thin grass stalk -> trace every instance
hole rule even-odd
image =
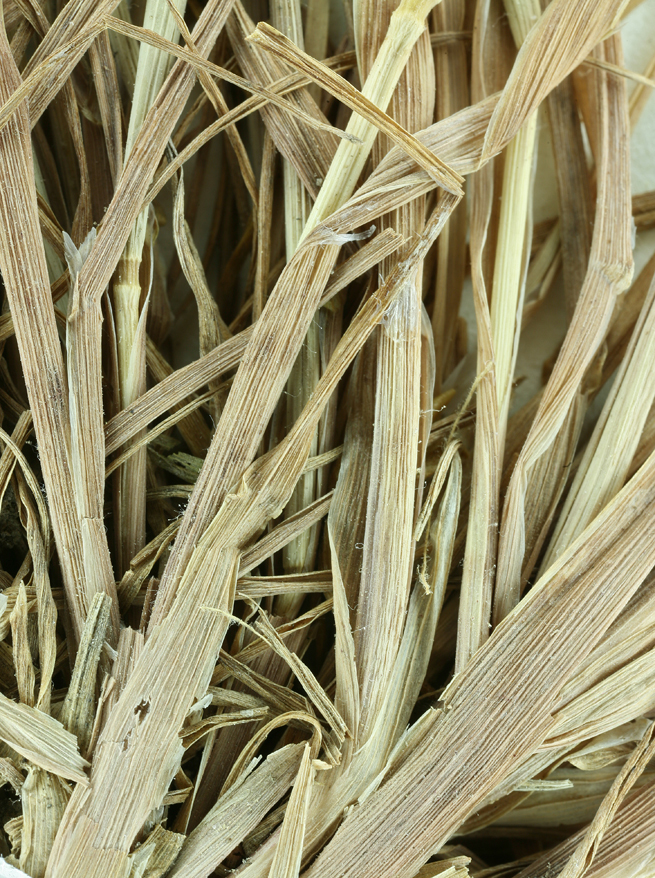
[[[477,422],[473,480],[460,604],[456,668],[459,673],[474,653],[487,639],[490,633],[492,588],[495,568],[496,535],[500,481],[515,362],[517,354],[526,278],[526,254],[529,250],[531,193],[536,142],[537,118],[536,112],[524,125],[508,146],[505,159],[490,308],[487,301],[482,255],[490,220],[493,179],[490,168],[481,170],[477,178],[472,219],[472,276],[478,333],[478,396],[479,418]],[[540,5],[529,0],[526,4],[505,2],[515,41],[520,45],[527,35],[528,23]],[[484,62],[478,61],[476,89],[486,92]],[[480,17],[481,41],[486,30],[488,11],[486,6]]]
[[[190,227],[184,216],[184,207],[185,191],[183,174],[181,170],[174,201],[174,234],[175,244],[182,270],[195,298],[198,312],[199,332],[199,350],[201,357],[208,354],[231,335],[221,316],[218,305],[209,288],[200,257],[195,245]],[[225,391],[219,391],[219,384],[214,381],[209,388],[216,392],[210,404],[210,414],[214,423],[219,421]],[[196,442],[202,442],[202,433],[196,429]],[[206,446],[201,448],[201,454],[205,451]]]
[[[339,470],[334,499],[328,518],[328,525],[331,543],[332,566],[339,569],[349,609],[349,624],[355,628],[357,604],[361,574],[367,503],[370,479],[370,458],[373,440],[375,401],[375,377],[377,365],[377,338],[373,336],[355,362],[346,394],[349,412],[344,439],[344,450]]]
[[[186,512],[179,536],[162,579],[153,618],[158,620],[169,608],[182,571],[194,543],[223,500],[229,487],[253,458],[280,392],[288,367],[281,369],[279,365],[297,354],[295,337],[307,327],[313,316],[318,298],[337,257],[338,247],[326,242],[317,253],[310,245],[298,250],[277,284],[262,315],[255,328],[248,352],[236,377],[221,420]],[[343,203],[354,189],[358,174],[353,171],[362,167],[377,131],[373,123],[354,114],[352,124],[360,134],[361,146],[351,140],[343,140],[342,157],[349,167],[348,177],[342,175],[341,161],[334,160],[321,190],[324,194],[320,204],[317,200],[303,233],[302,243],[308,244],[319,222],[327,218],[326,210]],[[375,95],[386,108],[413,44],[423,31],[423,18],[419,27],[417,15],[424,7],[411,0],[405,0],[404,14],[395,16],[396,25],[383,44],[385,59],[390,52],[394,57],[393,64],[384,64],[381,84]],[[287,299],[285,316],[278,314],[278,300],[286,285],[306,286],[296,318],[293,336],[287,337],[273,373],[271,368],[270,327],[294,312]],[[248,425],[238,449],[230,448],[229,459],[225,458],[229,445],[219,438],[224,428],[231,437],[237,425]],[[266,402],[256,413],[252,411],[251,396],[256,382],[260,388],[255,397]],[[297,49],[280,35],[278,41],[300,60],[306,60]],[[459,177],[448,170],[448,178]]]
[[[290,429],[308,400],[320,377],[320,343],[318,313],[312,321],[302,348],[290,374],[286,390],[286,426]],[[292,257],[298,246],[311,209],[311,201],[299,177],[290,162],[283,160],[284,188],[285,242],[287,262]],[[318,540],[318,528],[312,528],[285,547],[283,554],[284,570],[292,574],[309,570],[313,564]],[[300,48],[305,49],[300,4],[297,0],[274,0],[271,6],[272,23]],[[316,473],[309,473],[301,478],[285,511],[285,516],[290,517],[316,500]],[[281,596],[276,603],[276,613],[291,618],[297,614],[302,596]],[[318,435],[313,444],[311,453],[315,455],[318,450]]]
[[[89,54],[100,111],[113,184],[116,187],[123,163],[122,120],[120,110],[120,94],[117,73],[108,32],[103,32],[91,46]]]
[[[22,478],[18,484],[19,497],[22,510],[22,516],[33,564],[33,580],[35,584],[38,608],[38,641],[40,680],[35,706],[45,713],[50,713],[51,703],[51,682],[56,662],[57,646],[56,633],[57,613],[48,572],[48,561],[47,554],[50,538],[42,533],[43,523],[39,519],[34,500],[30,495]]]
[[[500,222],[491,303],[491,326],[496,366],[496,379],[499,416],[500,449],[504,444],[505,426],[509,409],[511,387],[518,345],[517,331],[524,293],[526,253],[529,249],[531,221],[529,212],[535,155],[537,123],[537,113],[531,116],[508,146],[504,172]],[[542,13],[538,0],[504,0],[513,35],[518,47],[522,45],[529,31]]]
[[[79,638],[92,594],[87,591],[82,537],[76,513],[77,509],[68,438],[70,434],[67,381],[56,327],[44,250],[38,220],[37,200],[30,141],[27,108],[22,105],[0,135],[1,163],[6,179],[0,204],[5,235],[1,243],[0,264],[13,316],[36,433],[41,448],[43,474],[47,490],[74,635]],[[6,102],[21,82],[2,29],[0,36],[0,51],[2,55],[2,97]],[[18,239],[14,225],[19,217],[22,230]],[[16,245],[17,239],[23,242],[24,249]]]
[[[629,125],[625,84],[612,74],[600,73],[599,98],[601,143],[596,216],[590,261],[585,283],[568,332],[530,432],[519,457],[506,495],[500,543],[494,615],[501,620],[518,601],[525,546],[524,502],[531,471],[553,443],[567,415],[585,372],[605,336],[617,296],[630,285],[633,269],[630,235],[631,213],[629,194]],[[610,57],[620,56],[620,44],[613,37],[604,44]],[[610,221],[612,246],[609,251],[605,244]]]
[[[455,668],[457,674],[463,669],[478,646],[488,638],[496,560],[499,499],[502,464],[498,444],[499,417],[489,302],[494,269],[499,213],[494,193],[502,180],[502,160],[494,159],[473,175],[470,184],[470,237],[471,279],[477,329],[477,376],[476,427],[471,492],[460,593]],[[477,5],[474,28],[471,87],[472,100],[481,100],[505,86],[512,37],[491,24],[499,12],[499,4],[487,1]]]
[[[455,366],[458,352],[456,343],[461,295],[464,282],[466,253],[466,207],[463,203],[453,217],[452,226],[446,228],[437,245],[437,268],[432,316],[437,368],[436,390],[440,390],[443,381]],[[461,42],[454,40],[434,47],[435,74],[438,85],[436,92],[435,120],[446,118],[469,104],[466,48]],[[432,13],[436,33],[456,33],[464,29],[465,3],[460,0],[443,0]]]
[[[479,171],[471,187],[471,271],[478,337],[478,358],[477,417],[470,505],[459,607],[456,664],[456,673],[461,672],[477,649],[489,637],[489,620],[491,616],[493,582],[495,569],[500,472],[500,458],[498,428],[499,417],[495,378],[494,353],[490,316],[482,263],[482,252],[490,219],[493,190],[493,168],[490,166]]]
[[[258,320],[265,305],[268,289],[268,282],[270,263],[271,232],[273,204],[276,149],[270,134],[266,131],[264,135],[264,142],[262,153],[257,216],[257,238],[258,242],[256,271],[254,285],[252,309],[253,320]]]
[[[329,398],[356,353],[402,289],[407,275],[424,252],[428,239],[417,246],[414,255],[394,273],[382,290],[367,302],[349,328],[300,421],[272,453],[250,467],[233,499],[224,504],[199,542],[184,573],[178,598],[163,625],[151,625],[151,633],[100,738],[92,768],[93,784],[89,796],[80,787],[72,797],[58,833],[49,865],[49,876],[123,876],[132,842],[151,811],[159,806],[171,780],[179,767],[183,752],[178,732],[195,699],[206,691],[229,620],[242,548],[288,500],[306,461],[316,425]],[[108,802],[103,792],[109,781],[120,784],[129,806],[117,814],[114,802]],[[159,685],[163,669],[169,669],[167,687]],[[439,231],[441,215],[430,225],[433,236]],[[198,632],[195,638],[183,637],[188,629]],[[180,643],[185,643],[184,655],[180,655]]]
[[[143,210],[137,219],[118,264],[112,291],[118,346],[118,361],[120,404],[123,409],[128,408],[145,390],[145,322],[149,290],[142,291],[139,275],[148,222],[148,210]],[[115,503],[117,518],[117,557],[119,573],[123,573],[145,542],[146,449],[133,456],[121,469],[119,478],[116,482],[118,492]],[[171,57],[157,49],[142,43],[140,50],[125,149],[126,160],[130,156],[146,115],[153,103],[171,67]],[[178,36],[177,26],[166,0],[147,0],[143,26],[171,40]],[[185,9],[185,0],[178,0],[178,8]]]
[[[655,285],[652,284],[641,315],[609,396],[589,442],[559,518],[557,526],[543,564],[544,568],[550,565],[618,491],[625,480],[640,439],[655,393],[648,364],[652,363],[653,323],[655,316]]]
[[[425,19],[430,10],[440,0],[403,0],[395,12],[386,35],[364,85],[362,94],[374,104],[384,110],[388,105],[400,75],[404,69],[415,43],[423,33]],[[340,146],[315,203],[304,234],[337,208],[345,199],[340,195],[341,191],[351,193],[370,151],[376,132],[372,126],[355,113],[347,129],[349,134],[361,141],[361,145],[344,141]]]
[[[375,412],[368,503],[355,633],[355,646],[360,689],[359,744],[367,742],[376,723],[387,688],[386,680],[394,666],[401,639],[410,586],[414,548],[414,512],[416,504],[416,471],[420,418],[421,360],[421,292],[417,279],[407,288],[378,334]],[[429,83],[434,77],[434,64],[427,34],[423,33],[408,60],[391,103],[391,115],[411,132],[426,127],[433,115],[432,89],[418,89],[418,82]],[[381,51],[367,32],[367,23],[372,15],[372,7],[359,2],[353,11],[363,74],[375,78],[377,60]],[[423,198],[381,219],[381,224],[403,229],[409,238],[421,233],[425,206]],[[395,4],[389,2],[381,13],[380,28],[388,21],[390,31]],[[402,255],[402,251],[382,263],[381,273],[390,272]],[[376,147],[374,158],[379,162],[388,146],[382,141]]]
[[[563,270],[567,313],[571,317],[584,282],[591,244],[591,223],[589,215],[589,182],[586,171],[586,160],[571,82],[568,78],[548,97],[551,125],[555,140],[555,150],[562,229]],[[589,400],[596,389],[595,373],[593,369],[575,397],[554,443],[540,461],[533,474],[533,478],[525,499],[525,558],[521,575],[521,589],[525,586],[532,572],[566,483],[570,462],[574,455]],[[570,134],[566,137],[568,161],[563,161],[563,149],[557,147],[560,128]]]
[[[72,284],[66,334],[67,372],[69,396],[71,461],[77,512],[82,539],[86,588],[90,597],[102,592],[110,597],[111,630],[108,638],[112,644],[117,641],[120,622],[114,575],[104,523],[104,467],[101,351],[102,347],[100,303],[83,299],[80,294],[79,273],[95,241],[94,229],[79,250],[64,232],[64,245]]]
[[[530,196],[536,140],[537,118],[535,113],[508,146],[505,165],[500,221],[491,305],[491,325],[496,365],[497,402],[499,410],[500,447],[504,444],[505,425],[508,417],[512,383],[518,345],[517,334],[525,289],[525,254],[528,243],[526,229],[529,219]]]

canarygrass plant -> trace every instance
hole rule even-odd
[[[3,0],[0,9],[0,649],[0,869],[37,878],[207,878],[235,871],[243,878],[555,878],[655,876],[655,634],[655,438],[653,354],[655,195],[631,192],[631,140],[652,88],[654,65],[626,70],[622,27],[643,5],[625,0],[146,0]],[[525,348],[536,333],[547,352],[528,368]],[[548,188],[557,193],[551,215],[538,214],[537,199]],[[553,164],[541,160],[545,129],[553,145]],[[635,236],[645,265],[633,280]]]

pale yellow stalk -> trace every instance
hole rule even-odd
[[[148,221],[148,209],[141,211],[133,227],[117,268],[113,289],[114,311],[118,344],[118,361],[120,400],[122,408],[126,408],[145,391],[145,333],[139,326],[147,311],[147,298],[142,310],[142,292],[139,274]],[[145,544],[145,503],[146,453],[144,449],[134,455],[121,470],[117,508],[118,516],[118,565],[120,574],[127,568],[130,560]],[[145,117],[168,73],[172,61],[171,56],[143,42],[140,49],[125,151],[125,162],[129,157]],[[172,41],[178,36],[177,25],[166,0],[148,0],[145,12],[144,27]],[[175,7],[183,13],[187,0],[176,0]]]
[[[297,419],[320,377],[319,327],[316,316],[312,321],[299,355],[289,377],[286,392],[286,420],[288,430]],[[311,209],[311,201],[294,167],[287,159],[283,159],[286,257],[289,262],[298,246]],[[271,13],[273,24],[300,48],[304,47],[300,0],[272,0]],[[311,568],[319,530],[315,527],[304,533],[285,547],[283,554],[284,569],[290,573],[298,573]],[[316,500],[316,474],[312,472],[301,477],[285,512],[290,517]],[[294,617],[303,599],[302,594],[281,596],[276,603],[276,611],[280,616]],[[310,454],[315,455],[318,449],[316,436]]]
[[[461,671],[468,661],[489,636],[491,601],[491,567],[495,550],[495,534],[488,531],[497,527],[493,512],[496,508],[514,370],[517,355],[526,277],[526,253],[529,249],[530,210],[538,114],[534,111],[507,147],[501,197],[501,210],[494,268],[489,327],[480,325],[486,318],[486,305],[476,301],[479,331],[490,334],[478,363],[480,369],[487,369],[493,356],[496,400],[495,405],[483,407],[480,428],[476,436],[476,443],[493,442],[493,450],[482,459],[482,449],[476,449],[477,467],[473,488],[458,630],[461,636],[457,651],[457,672]],[[504,0],[515,40],[520,47],[533,21],[541,14],[539,0]],[[475,277],[478,288],[482,283],[482,274],[480,270]]]
[[[499,426],[501,437],[504,433],[509,406],[511,386],[517,350],[523,296],[525,289],[525,251],[529,243],[527,232],[537,129],[537,113],[533,113],[508,146],[503,180],[501,213],[491,302],[491,324],[496,366],[496,383],[500,420]],[[515,41],[520,48],[532,26],[542,14],[539,0],[505,0],[505,6]]]
[[[362,89],[362,94],[382,110],[386,110],[401,74],[416,42],[425,29],[425,18],[439,0],[403,0],[392,15],[387,33]],[[320,222],[337,209],[352,193],[377,135],[377,128],[355,112],[347,127],[347,133],[357,138],[359,143],[344,140],[340,144],[327,176],[321,188],[303,233],[303,238]]]
[[[420,465],[421,383],[426,387],[426,396],[432,401],[435,373],[427,368],[422,375],[422,269],[421,265],[377,334],[374,423],[370,459],[360,465],[370,467],[366,520],[354,635],[361,704],[357,744],[383,747],[377,722],[387,696],[389,680],[399,655],[410,593],[415,546],[414,531],[416,508],[420,506],[422,484],[417,486],[416,469]],[[434,60],[427,33],[423,32],[406,64],[389,107],[389,115],[410,132],[424,129],[434,116]],[[354,6],[360,72],[365,77],[364,90],[379,69],[377,65],[393,27],[395,1],[382,6],[362,0]],[[422,232],[425,215],[425,200],[421,198],[381,218],[381,226],[402,229],[409,240]],[[379,274],[383,278],[404,256],[402,249],[381,264]],[[380,138],[374,148],[373,161],[379,163],[390,146],[385,138]],[[377,14],[377,27],[369,33],[368,21]],[[388,21],[387,34],[381,36]]]
[[[655,395],[655,371],[652,366],[655,356],[655,284],[651,284],[651,288],[629,346],[593,434],[585,450],[584,456],[568,494],[547,554],[541,569],[546,570],[620,489],[625,481]]]
[[[280,367],[289,352],[299,350],[302,342],[295,347],[298,329],[302,329],[302,340],[318,304],[318,290],[324,289],[335,262],[342,239],[329,233],[318,253],[310,248],[300,248],[281,276],[255,328],[246,359],[236,376],[219,425],[185,514],[179,536],[162,577],[153,619],[159,620],[168,610],[193,545],[206,527],[229,489],[255,455],[265,428],[281,390],[276,388],[289,374]],[[418,141],[382,114],[369,100],[364,109],[368,120],[374,119],[430,166],[432,186],[446,180],[449,187],[461,194],[460,177]],[[315,226],[326,217],[324,211],[347,200],[357,182],[357,174],[342,178],[335,171],[336,157],[330,169],[332,196],[318,211],[314,208],[303,233],[303,242],[307,242],[309,234],[317,233]],[[262,44],[299,64],[330,73],[326,68],[303,55],[293,44],[272,28],[260,25],[250,39],[256,45]],[[279,340],[284,352],[274,353],[270,344],[269,325],[278,319],[279,297],[292,279],[295,299],[287,298],[284,306],[285,316],[294,315],[295,325]],[[247,416],[248,425],[237,450],[223,445],[223,430],[230,436],[234,424],[241,423],[244,406],[251,414]],[[368,148],[372,145],[377,129],[372,121],[355,122],[358,116],[353,114],[354,124],[366,138]],[[430,8],[429,4],[404,0],[399,9],[417,14],[417,9]],[[387,85],[381,97],[388,105],[395,82],[390,82],[385,68],[383,79]],[[267,401],[254,415],[251,399],[255,387],[260,387],[258,399]],[[355,163],[365,161],[359,144],[353,144],[356,151]],[[410,28],[417,40],[424,29]],[[399,77],[403,69],[394,63],[394,69]],[[276,367],[272,368],[273,356],[278,356]],[[407,14],[399,18],[402,26]],[[397,40],[393,40],[392,46],[395,52]],[[356,98],[363,97],[355,90]]]
[[[526,228],[530,198],[537,125],[536,112],[525,124],[508,147],[503,184],[500,222],[491,305],[491,323],[496,365],[496,385],[500,419],[500,431],[503,436],[508,413],[512,382],[518,344],[518,334],[525,283],[525,262]]]
[[[617,298],[630,284],[634,267],[631,249],[631,222],[629,144],[629,123],[624,80],[598,71],[599,132],[598,189],[595,224],[587,273],[567,334],[527,438],[522,448],[507,491],[499,544],[494,615],[499,622],[519,600],[526,543],[527,500],[531,483],[538,482],[540,462],[556,443],[581,394],[583,377],[605,337]],[[613,59],[621,56],[620,38],[614,36],[598,48]]]
[[[472,289],[477,328],[477,394],[475,440],[469,511],[458,612],[455,671],[459,674],[479,645],[488,637],[496,556],[500,471],[497,393],[494,366],[494,351],[491,329],[488,285],[491,281],[489,259],[491,248],[488,237],[493,218],[494,164],[492,160],[470,180],[470,249]],[[499,29],[490,27],[490,0],[483,0],[476,8],[472,54],[471,97],[479,100],[496,91],[502,83],[502,66],[495,61],[503,52]]]

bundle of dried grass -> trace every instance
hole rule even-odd
[[[628,70],[622,48],[647,21],[655,25],[655,0],[151,0],[3,0],[0,30],[0,267],[4,307],[0,322],[0,874],[50,878],[206,878],[236,870],[242,878],[493,878],[655,876],[655,634],[655,255],[652,184],[632,195],[631,177],[647,173],[630,152],[646,115],[654,65]]]

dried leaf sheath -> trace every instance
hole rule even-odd
[[[304,407],[320,376],[320,331],[318,317],[311,322],[307,336],[291,372],[287,387],[286,412],[287,429],[291,427]],[[289,161],[285,160],[283,165],[284,185],[285,245],[287,260],[293,255],[299,243],[311,209],[311,200],[293,166]],[[313,565],[319,533],[318,528],[312,528],[285,547],[284,560],[285,569],[292,573],[306,571]],[[274,24],[298,46],[304,49],[304,39],[300,3],[295,0],[284,0],[272,4],[271,9]],[[285,511],[285,516],[291,516],[315,500],[317,485],[316,474],[310,473],[301,478]],[[295,616],[303,599],[298,596],[286,596],[278,599],[276,610],[281,616]],[[318,435],[313,444],[312,453],[316,454],[318,450]]]
[[[480,394],[481,416],[472,489],[471,526],[467,539],[466,575],[462,590],[459,624],[462,637],[458,645],[457,669],[461,670],[470,657],[489,635],[491,567],[495,558],[495,534],[500,472],[505,448],[505,438],[525,293],[527,253],[531,238],[532,223],[530,219],[538,118],[536,111],[523,125],[507,147],[504,163],[495,255],[490,293],[491,303],[489,310],[484,299],[485,287],[479,249],[483,244],[490,219],[491,171],[482,169],[478,191],[475,257],[476,314],[480,335],[478,358],[482,388]],[[515,43],[520,47],[525,39],[532,21],[538,19],[540,12],[538,0],[504,0]],[[496,401],[488,399],[493,381]],[[477,88],[485,92],[484,83],[479,82]]]
[[[429,746],[419,748],[391,780],[349,816],[307,875],[330,876],[334,874],[363,875],[373,864],[380,875],[411,876],[474,809],[487,788],[496,784],[510,766],[531,754],[546,736],[553,722],[548,702],[571,674],[571,655],[581,657],[595,644],[642,581],[655,559],[655,522],[652,510],[655,461],[653,457],[539,582],[456,679],[445,695],[446,710],[429,741]],[[562,633],[558,620],[570,610],[570,625]],[[621,589],[607,588],[621,570]],[[485,744],[470,735],[471,728],[479,728]],[[409,825],[402,816],[409,807],[415,818]],[[485,701],[479,701],[472,693],[485,690]],[[437,762],[432,759],[435,749],[441,754]],[[580,555],[579,548],[586,543],[587,551]]]
[[[637,0],[356,0],[189,0],[43,0],[3,0],[0,68],[0,292],[7,291],[0,320],[0,780],[0,854],[32,878],[204,878],[237,870],[240,878],[455,878],[517,875],[527,878],[646,878],[652,870],[652,716],[655,709],[655,417],[652,354],[654,184],[646,157],[652,60],[624,70],[620,39],[634,58],[650,56],[651,5]],[[549,125],[555,156],[530,161],[537,132]],[[126,491],[111,504],[119,469]],[[640,275],[630,287],[634,242]],[[468,208],[459,200],[466,175]]]
[[[652,283],[632,338],[604,410],[599,419],[563,508],[544,563],[552,563],[564,548],[584,527],[616,492],[625,479],[629,464],[635,453],[653,398],[650,364],[652,360],[651,350],[655,287]]]
[[[116,323],[120,406],[127,409],[145,390],[145,322],[150,294],[147,289],[142,306],[142,293],[139,273],[148,225],[148,209],[139,214],[117,267],[113,291],[113,309]],[[117,547],[119,574],[123,574],[131,559],[145,544],[145,519],[146,463],[145,450],[140,450],[122,468],[115,484],[118,490],[115,505],[118,520]],[[143,122],[163,83],[170,68],[171,60],[165,53],[143,43],[140,49],[125,151],[128,158],[133,149]],[[144,16],[144,27],[171,40],[177,35],[176,23],[167,3],[160,0],[148,0]],[[178,5],[184,10],[186,0],[178,0]]]
[[[99,302],[82,299],[78,281],[79,272],[96,238],[93,230],[78,252],[69,236],[65,235],[65,251],[68,262],[72,285],[70,310],[68,318],[66,339],[70,418],[71,454],[78,519],[82,538],[86,587],[90,609],[92,596],[103,592],[111,597],[111,625],[110,642],[115,643],[118,637],[119,619],[115,582],[104,523],[104,443],[98,438],[103,436],[103,416],[101,379],[102,335],[102,316]]]
[[[169,605],[191,545],[203,529],[230,487],[252,459],[281,390],[280,382],[290,370],[290,364],[280,369],[282,363],[296,357],[300,346],[295,340],[299,329],[305,332],[316,309],[317,300],[337,257],[337,249],[329,244],[329,236],[323,245],[325,251],[316,258],[311,248],[298,251],[283,273],[254,332],[253,337],[235,380],[232,390],[185,517],[177,544],[162,580],[153,619],[161,619]],[[376,128],[371,121],[356,116],[364,144],[342,141],[340,156],[350,170],[345,187],[338,164],[333,162],[331,174],[322,187],[323,198],[315,204],[304,231],[303,243],[307,246],[318,223],[325,220],[330,209],[340,205],[354,188],[357,177],[374,139]],[[269,340],[276,322],[283,320],[289,314],[294,314],[295,325],[285,340],[284,349],[274,353],[278,357],[275,370],[271,370],[272,360]],[[384,83],[376,97],[385,107],[391,97],[394,85],[404,66],[404,62],[395,64],[392,73],[386,72]],[[225,459],[227,446],[221,435],[234,436],[234,426],[239,422],[246,427],[242,448],[232,449],[229,460]],[[278,301],[284,295],[285,285],[294,286],[296,301],[299,297],[299,289],[306,285],[299,310],[287,295],[286,315],[277,315]],[[428,152],[430,172],[440,180],[445,177],[449,186],[460,177],[449,169],[443,171],[441,163]],[[257,422],[244,422],[245,409],[251,408],[250,394],[266,402],[256,414]],[[273,42],[289,49],[292,57],[305,64],[306,56],[278,35]],[[422,29],[413,26],[404,37],[407,55]],[[260,383],[259,391],[254,390],[254,382]],[[422,155],[425,148],[420,144],[417,148]],[[376,119],[385,114],[372,112]],[[374,103],[366,98],[365,106]],[[386,51],[391,51],[392,45],[386,45]],[[399,127],[391,125],[393,133]],[[186,520],[193,523],[187,529]]]
[[[500,158],[486,163],[470,180],[470,238],[471,280],[477,330],[477,370],[476,429],[468,520],[459,603],[456,672],[464,668],[475,651],[488,638],[495,575],[500,488],[503,449],[499,434],[500,419],[494,360],[495,356],[489,302],[495,262],[495,243],[498,232],[496,220],[500,210],[494,202],[494,191],[500,180]],[[472,51],[471,95],[473,99],[481,99],[503,86],[507,60],[502,36],[492,23],[498,7],[487,0],[477,6]]]
[[[70,458],[70,432],[67,381],[57,333],[43,246],[39,227],[27,108],[24,104],[0,133],[0,172],[3,178],[0,188],[0,266],[11,309],[37,437],[42,453],[43,471],[73,626],[79,638],[91,594],[86,591],[82,537],[75,514],[76,504]],[[21,79],[10,52],[4,28],[0,28],[0,96],[5,102],[20,85]]]
[[[566,416],[573,397],[588,366],[604,338],[617,297],[629,286],[633,271],[630,231],[631,211],[629,195],[629,125],[625,84],[612,74],[598,73],[602,136],[596,216],[588,272],[569,329],[530,432],[521,452],[506,496],[501,533],[494,613],[497,620],[502,619],[518,600],[524,549],[523,505],[531,470],[553,442]],[[604,44],[609,57],[620,57],[620,37],[613,37]]]
[[[385,681],[396,660],[409,593],[414,545],[413,535],[416,500],[416,475],[420,412],[421,370],[421,292],[419,284],[421,265],[416,277],[412,278],[378,333],[375,411],[370,464],[371,469],[355,635],[355,648],[360,690],[359,744],[369,740],[387,688]],[[433,61],[425,32],[417,42],[401,76],[390,106],[390,114],[411,132],[426,126],[433,114],[432,90],[428,86],[434,75]],[[374,77],[379,49],[366,32],[366,24],[374,10],[362,1],[356,5],[360,67],[365,76]],[[425,208],[424,199],[420,198],[382,219],[382,225],[405,229],[408,238],[421,233]],[[393,16],[393,3],[377,12],[381,29]],[[402,256],[402,251],[389,258],[381,267],[384,276]],[[378,162],[387,148],[387,143],[377,143],[374,155]],[[418,89],[419,82],[427,88]]]
[[[305,412],[290,434],[271,454],[248,469],[237,492],[229,494],[197,545],[184,572],[177,595],[164,622],[151,624],[151,633],[98,742],[92,769],[90,794],[76,790],[64,816],[49,865],[49,875],[121,875],[136,834],[151,811],[158,806],[181,761],[180,728],[194,701],[205,693],[229,619],[228,609],[232,605],[241,547],[286,503],[306,461],[315,427],[331,392],[358,350],[400,291],[432,238],[426,237],[415,247],[412,258],[399,266],[380,293],[370,298],[345,335]],[[108,782],[120,785],[126,804],[126,813],[117,813],[104,794]],[[437,216],[429,229],[434,237],[451,211]],[[167,672],[167,687],[160,686],[161,674]],[[193,639],[183,636],[189,629],[198,633]],[[184,643],[184,654],[180,656],[180,643]]]

